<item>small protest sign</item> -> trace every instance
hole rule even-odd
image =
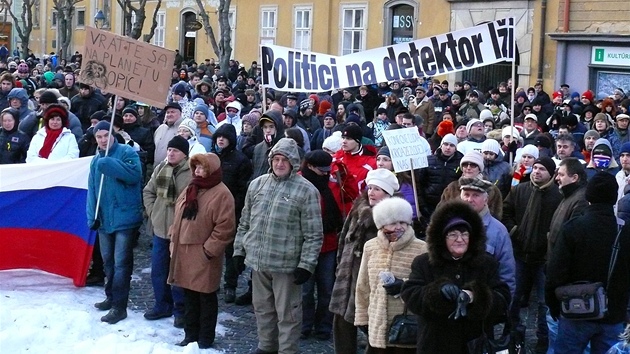
[[[85,47],[84,66],[81,70],[79,77],[80,82],[120,96],[126,98],[145,102],[157,107],[164,107],[168,95],[175,55],[172,51],[140,41],[91,27],[87,27]]]
[[[428,166],[426,145],[428,145],[425,139],[421,137],[418,130],[413,128],[407,128],[403,129],[387,130],[383,132],[383,136],[389,149],[395,172],[401,172]]]

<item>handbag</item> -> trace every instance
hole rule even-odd
[[[607,298],[607,288],[610,283],[612,273],[618,255],[619,247],[618,243],[622,228],[619,224],[618,231],[613,247],[609,265],[606,288],[601,282],[578,281],[574,283],[556,288],[555,291],[556,298],[561,302],[561,313],[564,318],[574,320],[596,320],[604,318],[607,312],[608,299]]]
[[[403,314],[395,315],[390,326],[388,334],[388,340],[389,344],[408,345],[413,345],[417,344],[418,325],[417,316],[407,313],[407,306],[405,303]]]
[[[482,325],[482,334],[481,336],[470,341],[467,344],[469,354],[516,354],[525,353],[524,346],[524,341],[521,335],[517,332],[512,332],[509,317],[507,302],[506,302],[505,325],[504,329],[500,337],[495,339],[494,336],[488,336],[485,330],[485,319]]]

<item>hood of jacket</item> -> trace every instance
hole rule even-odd
[[[209,176],[216,171],[220,169],[221,165],[220,161],[217,155],[210,153],[205,154],[196,154],[189,158],[189,163],[190,169],[192,173],[194,173],[196,166],[199,165],[203,166]]]
[[[597,146],[604,145],[605,145],[609,148],[611,152],[613,151],[611,143],[607,139],[603,138],[599,138],[601,139],[598,139],[593,147],[593,149],[591,152],[591,156],[593,151],[597,148]],[[609,165],[608,169],[612,169],[620,167],[619,166],[616,161],[614,157],[611,157],[610,165]],[[595,167],[592,156],[591,157],[591,158],[587,166],[587,168],[595,168]]]
[[[262,128],[263,124],[265,120],[271,120],[275,125],[276,129],[276,133],[274,137],[273,142],[275,143],[284,137],[284,127],[283,118],[281,113],[273,110],[267,110],[262,116],[259,120],[258,124]]]
[[[269,172],[272,173],[272,159],[274,155],[279,154],[285,157],[290,161],[292,168],[291,172],[291,176],[294,176],[298,171],[300,167],[300,158],[297,144],[294,139],[286,138],[282,138],[273,146],[269,154],[269,165],[270,167]]]
[[[444,230],[450,220],[456,217],[462,218],[471,225],[471,229],[468,248],[462,260],[473,260],[477,259],[486,252],[486,234],[482,219],[477,212],[475,212],[469,204],[460,200],[451,200],[442,204],[434,213],[431,218],[430,223],[427,229],[427,236],[426,240],[428,249],[430,263],[436,265],[442,264],[452,259],[446,245],[446,239]]]
[[[22,105],[21,107],[28,107],[28,99],[29,99],[27,91],[23,88],[13,88],[11,90],[7,96],[7,99],[10,100],[14,98],[16,98],[20,100]]]
[[[216,130],[212,137],[212,143],[214,147],[217,142],[218,137],[222,136],[226,138],[230,143],[228,147],[222,151],[226,152],[231,151],[235,149],[237,145],[237,136],[235,127],[231,124],[223,124]]]

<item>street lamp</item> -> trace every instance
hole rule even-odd
[[[98,10],[98,11],[94,17],[94,23],[95,27],[100,29],[103,25],[104,21],[105,23],[106,18],[102,10]]]

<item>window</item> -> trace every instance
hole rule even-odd
[[[261,29],[260,40],[261,44],[275,44],[276,31],[277,25],[277,7],[266,7],[261,9]]]
[[[366,42],[366,32],[367,28],[366,21],[367,4],[363,5],[357,5],[343,6],[341,12],[341,25],[342,29],[341,44],[341,55],[349,54],[365,50]]]
[[[85,8],[77,8],[76,11],[76,17],[75,15],[76,23],[76,28],[84,28],[85,26]]]
[[[153,44],[157,46],[164,47],[165,33],[165,12],[163,11],[159,11],[156,15],[156,19],[157,25],[155,29],[154,34],[152,41],[152,45]]]
[[[39,28],[40,26],[40,0],[34,0],[33,3],[34,9],[32,18],[33,28]]]
[[[310,51],[311,43],[312,17],[312,7],[296,7],[294,15],[294,26],[295,30],[293,47],[297,50],[306,51]]]
[[[56,28],[57,26],[58,15],[56,11],[53,11],[52,13],[51,22],[51,26],[52,28]]]
[[[228,16],[228,20],[230,28],[231,33],[230,36],[231,40],[230,41],[230,45],[232,48],[231,56],[230,59],[234,59],[235,49],[236,26],[236,8],[232,6],[229,10]]]

